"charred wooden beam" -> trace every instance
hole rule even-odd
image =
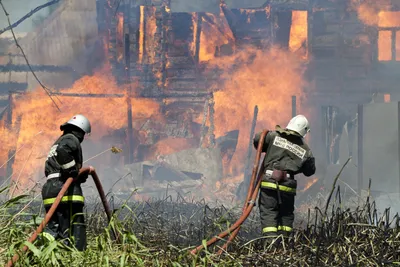
[[[121,98],[125,96],[124,94],[89,94],[71,93],[53,92],[52,91],[51,95],[60,96],[71,97],[96,98]]]
[[[297,113],[296,108],[296,102],[297,104],[296,96],[292,96],[292,117],[295,117]]]
[[[379,27],[379,30],[382,31],[400,31],[400,27]]]
[[[397,114],[398,118],[398,157],[400,160],[400,112],[399,114],[400,110],[400,102],[398,102],[398,116]],[[398,193],[400,193],[400,163],[399,166],[399,189]]]
[[[209,130],[208,136],[209,134],[209,146],[210,148],[214,148],[216,143],[215,142],[215,134],[214,130],[215,126],[214,121],[214,114],[215,112],[214,107],[215,103],[213,93],[210,94],[209,105],[209,121],[210,125]]]
[[[7,111],[6,123],[6,127],[11,131],[14,127],[16,130],[16,140],[18,140],[19,131],[20,127],[20,123],[22,118],[21,114],[17,119],[15,125],[13,125],[13,109],[13,92],[9,92],[9,103]],[[6,179],[11,176],[12,176],[13,172],[12,168],[14,163],[15,158],[14,154],[16,153],[16,148],[17,144],[15,142],[15,146],[11,148],[8,152],[8,157],[9,161],[7,162],[6,171],[6,175],[5,179]]]
[[[76,72],[71,67],[65,66],[45,65],[31,65],[33,71],[52,72]],[[28,65],[11,64],[7,64],[5,65],[0,65],[0,72],[8,72],[12,71],[15,72],[28,72],[32,71],[30,70]]]
[[[8,179],[13,173],[13,166],[15,159],[15,157],[17,142],[13,148],[9,150],[8,155],[8,157],[9,161],[7,162],[6,171],[6,175],[5,179]],[[15,128],[16,126],[16,140],[18,140],[19,133],[21,120],[22,120],[22,115],[19,115],[16,121]],[[11,110],[12,109],[10,105],[8,109],[9,110]]]
[[[398,157],[400,160],[400,102],[398,102]],[[400,193],[400,163],[399,166],[399,189],[398,193]]]
[[[313,18],[314,16],[312,3],[310,1],[309,7],[307,11],[307,46],[307,57],[312,54],[312,44],[313,34],[312,36],[313,28]]]
[[[167,52],[169,47],[168,42],[168,40],[170,36],[172,29],[172,21],[171,14],[167,5],[164,5],[161,10],[162,12],[162,38],[161,36],[162,50],[161,60],[162,68],[162,85],[164,86],[166,81],[167,75],[166,77],[167,71],[167,57],[166,50]]]
[[[125,65],[126,81],[129,85],[129,89],[127,101],[127,121],[128,127],[127,131],[128,137],[128,158],[127,158],[125,163],[128,164],[132,164],[134,160],[133,156],[134,152],[133,129],[133,124],[132,119],[133,121],[132,107],[131,98],[132,94],[130,70],[130,64],[131,66],[130,57],[130,41],[129,36],[127,33],[125,40]],[[129,21],[129,16],[128,19]]]
[[[8,112],[9,105],[5,106],[4,108],[0,113],[0,120],[4,119],[3,118]]]
[[[1,82],[0,83],[0,91],[10,91],[14,90],[19,91],[23,91],[27,89],[28,88],[28,84],[26,83],[8,82],[5,83]]]
[[[232,32],[235,39],[237,38],[236,33],[236,26],[238,19],[237,19],[235,14],[228,8],[227,8],[226,4],[222,4],[224,5],[221,5],[221,9],[223,13],[227,20],[229,26]]]
[[[359,104],[361,105],[358,105],[357,121],[358,127],[357,131],[358,131],[358,147],[357,163],[358,171],[357,188],[357,192],[360,197],[363,184],[363,170],[364,172],[363,165],[363,137],[363,105]]]
[[[200,43],[200,42],[202,27],[202,15],[203,14],[199,13],[197,15],[197,25],[196,32],[194,33],[196,37],[195,40],[196,40],[195,49],[195,56],[194,54],[195,63],[198,64],[199,62]]]
[[[215,23],[211,18],[207,14],[203,13],[202,18],[211,25],[213,25],[219,32],[223,37],[225,35],[225,31],[224,30],[220,25]],[[234,34],[234,38],[236,38],[236,37],[234,33],[232,29],[232,33]],[[234,40],[231,40],[229,41],[234,42]]]
[[[249,188],[251,176],[252,157],[253,147],[253,138],[255,134],[255,130],[257,122],[258,111],[258,107],[257,104],[254,108],[252,126],[251,124],[250,138],[248,146],[248,153],[247,153],[245,169],[244,174],[244,179],[243,183],[238,192],[237,196],[243,200],[246,196],[246,190]]]
[[[7,127],[10,129],[11,129],[12,123],[12,113],[13,97],[13,93],[11,92],[9,92],[8,100],[9,106],[7,111],[7,115],[6,126]]]
[[[392,30],[391,33],[391,39],[392,37],[391,42],[392,40],[391,45],[391,47],[392,61],[396,61],[396,54],[397,50],[396,48],[397,44],[396,33],[398,33],[394,30]]]
[[[203,139],[205,138],[207,130],[206,124],[208,115],[208,99],[207,99],[204,104],[203,115],[203,120],[201,126],[201,132],[199,145],[200,149],[202,147]]]

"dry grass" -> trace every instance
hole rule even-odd
[[[182,197],[144,202],[125,202],[109,196],[110,200],[115,209],[114,219],[108,227],[101,205],[96,202],[88,203],[87,215],[88,231],[88,250],[82,253],[65,247],[57,242],[42,244],[36,242],[30,245],[30,253],[21,257],[20,266],[236,266],[391,266],[400,264],[400,254],[399,245],[400,228],[398,215],[391,217],[388,210],[379,219],[374,204],[367,195],[363,205],[353,209],[345,208],[339,188],[323,198],[324,204],[308,210],[298,218],[304,220],[303,227],[295,231],[292,239],[284,243],[280,249],[265,248],[263,240],[260,236],[260,227],[258,217],[258,210],[254,210],[228,252],[218,257],[212,253],[219,247],[211,247],[194,257],[189,255],[189,250],[215,234],[224,230],[239,217],[240,209],[229,209],[223,206],[212,207],[203,201],[186,202]],[[40,212],[41,203],[33,202],[23,212],[19,212],[31,198],[27,196],[1,203],[0,257],[1,265],[22,245],[40,220],[37,216]],[[112,237],[111,227],[117,230],[122,235],[122,244],[117,244]],[[7,193],[6,188],[1,194]]]

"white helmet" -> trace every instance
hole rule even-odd
[[[85,116],[78,114],[74,116],[68,121],[62,125],[60,127],[61,130],[63,130],[64,126],[69,125],[73,125],[79,128],[85,132],[86,134],[90,134],[91,132],[91,126],[89,121]]]
[[[302,115],[297,115],[290,120],[286,128],[286,129],[291,130],[299,134],[303,137],[307,136],[306,135],[310,130],[309,122],[308,121],[306,117]]]

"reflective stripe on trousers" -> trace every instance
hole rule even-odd
[[[265,233],[275,232],[282,231],[291,232],[292,230],[292,228],[287,226],[279,226],[277,227],[266,227],[262,229],[262,232]]]
[[[71,195],[69,196],[65,196],[61,199],[61,203],[70,202],[79,202],[84,203],[84,197],[79,195]],[[50,205],[54,203],[56,199],[57,198],[47,198],[49,199],[44,199],[43,202],[44,205]]]
[[[276,183],[262,181],[261,183],[261,187],[264,188],[277,189],[277,187]],[[296,190],[297,189],[282,185],[279,185],[279,190],[285,192],[292,193],[296,193]]]

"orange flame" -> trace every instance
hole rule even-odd
[[[145,40],[145,6],[140,6],[140,14],[139,39],[139,50],[138,61],[139,63],[143,63],[144,50]]]
[[[276,124],[280,124],[289,120],[291,116],[291,97],[294,95],[300,97],[304,96],[302,88],[307,84],[302,77],[304,69],[303,60],[296,55],[284,50],[275,47],[266,51],[259,50],[249,47],[232,56],[217,58],[210,62],[210,67],[225,70],[221,77],[226,81],[222,84],[218,84],[219,91],[214,94],[215,104],[215,123],[216,137],[222,136],[227,132],[231,130],[239,129],[239,138],[237,148],[235,154],[232,159],[229,174],[236,175],[239,173],[243,173],[246,151],[248,147],[250,129],[254,106],[257,104],[259,109],[257,127],[259,131],[264,128],[273,129]],[[236,63],[237,69],[231,69]]]
[[[14,180],[17,176],[21,176],[19,183],[25,186],[29,186],[29,180],[36,181],[38,174],[43,175],[43,167],[46,156],[51,145],[61,133],[58,126],[75,114],[83,114],[88,117],[92,124],[92,135],[88,138],[95,141],[108,134],[113,130],[122,128],[127,125],[127,101],[125,88],[118,87],[114,79],[110,73],[102,70],[91,76],[86,76],[75,82],[73,86],[69,89],[60,90],[62,93],[107,94],[113,94],[117,93],[126,95],[121,98],[98,98],[58,97],[59,101],[56,100],[60,105],[62,112],[58,112],[47,95],[40,89],[25,94],[20,99],[16,100],[12,110],[14,119],[22,115],[22,119],[16,148],[26,145],[25,151],[22,151],[16,155],[13,167],[14,173]],[[132,98],[131,102],[134,120],[148,117],[158,112],[159,108],[158,104],[152,100],[146,99]],[[11,136],[9,132],[4,128],[0,128],[2,138]],[[2,151],[1,161],[5,162],[7,158]],[[35,137],[40,130],[42,133]]]
[[[378,59],[381,61],[387,61],[392,60],[393,55],[392,54],[392,48],[393,36],[392,31],[380,30],[378,38]],[[391,28],[392,27],[400,27],[400,12],[394,12],[380,11],[378,14],[379,19],[378,26],[381,27]],[[396,60],[400,60],[400,31],[396,31],[396,40],[394,40],[395,44],[396,54]]]
[[[290,51],[295,52],[301,50],[303,51],[302,54],[306,54],[306,45],[308,28],[307,19],[307,15],[308,15],[307,11],[292,11],[292,22],[290,32],[289,47]]]
[[[392,40],[392,35],[390,31],[379,31],[378,44],[378,59],[381,61],[390,61],[392,58],[392,51],[391,46],[392,48],[392,43],[391,38]]]
[[[319,180],[318,179],[317,177],[312,177],[314,178],[309,179],[304,187],[301,191],[301,192],[305,192],[306,191]]]
[[[257,130],[266,129],[273,129],[275,125],[287,122],[291,115],[291,98],[294,94],[300,101],[304,94],[303,89],[308,85],[303,78],[305,67],[305,59],[295,53],[274,47],[267,50],[261,50],[251,47],[245,47],[234,55],[216,57],[216,47],[233,44],[234,37],[222,13],[218,16],[206,13],[202,19],[199,57],[201,62],[207,62],[207,70],[215,75],[215,69],[221,70],[220,80],[216,83],[218,90],[214,95],[215,105],[215,133],[217,138],[232,130],[240,130],[238,144],[226,175],[231,176],[221,182],[225,185],[229,181],[239,182],[243,179],[244,163],[250,137],[251,118],[255,104],[259,107]],[[60,97],[62,113],[55,112],[51,101],[40,89],[25,95],[16,102],[13,120],[22,115],[21,130],[17,142],[17,147],[28,144],[33,153],[18,153],[14,165],[14,170],[17,174],[21,173],[21,183],[27,186],[30,178],[35,181],[38,172],[43,173],[43,164],[49,148],[59,134],[59,125],[76,113],[85,114],[93,123],[93,134],[90,138],[97,141],[112,130],[126,127],[126,95],[122,98],[94,98]],[[104,69],[91,76],[86,76],[77,81],[70,89],[60,90],[65,93],[126,93],[126,88],[119,88],[108,70]],[[155,43],[153,38],[156,31],[154,8],[140,6],[139,63],[154,62]],[[193,146],[192,140],[175,139],[162,141],[151,149],[149,155],[172,153]],[[133,119],[147,118],[159,112],[159,105],[151,100],[135,98],[132,101]],[[306,36],[307,29],[304,29],[304,13],[297,13],[294,17],[295,24],[292,31],[292,48],[299,46]],[[3,127],[2,136],[9,136],[11,141],[13,133]],[[7,157],[7,149],[2,148],[0,157],[5,161]],[[43,131],[40,137],[33,137],[41,130]],[[200,25],[193,25],[193,30]],[[302,114],[308,112],[301,109]]]

